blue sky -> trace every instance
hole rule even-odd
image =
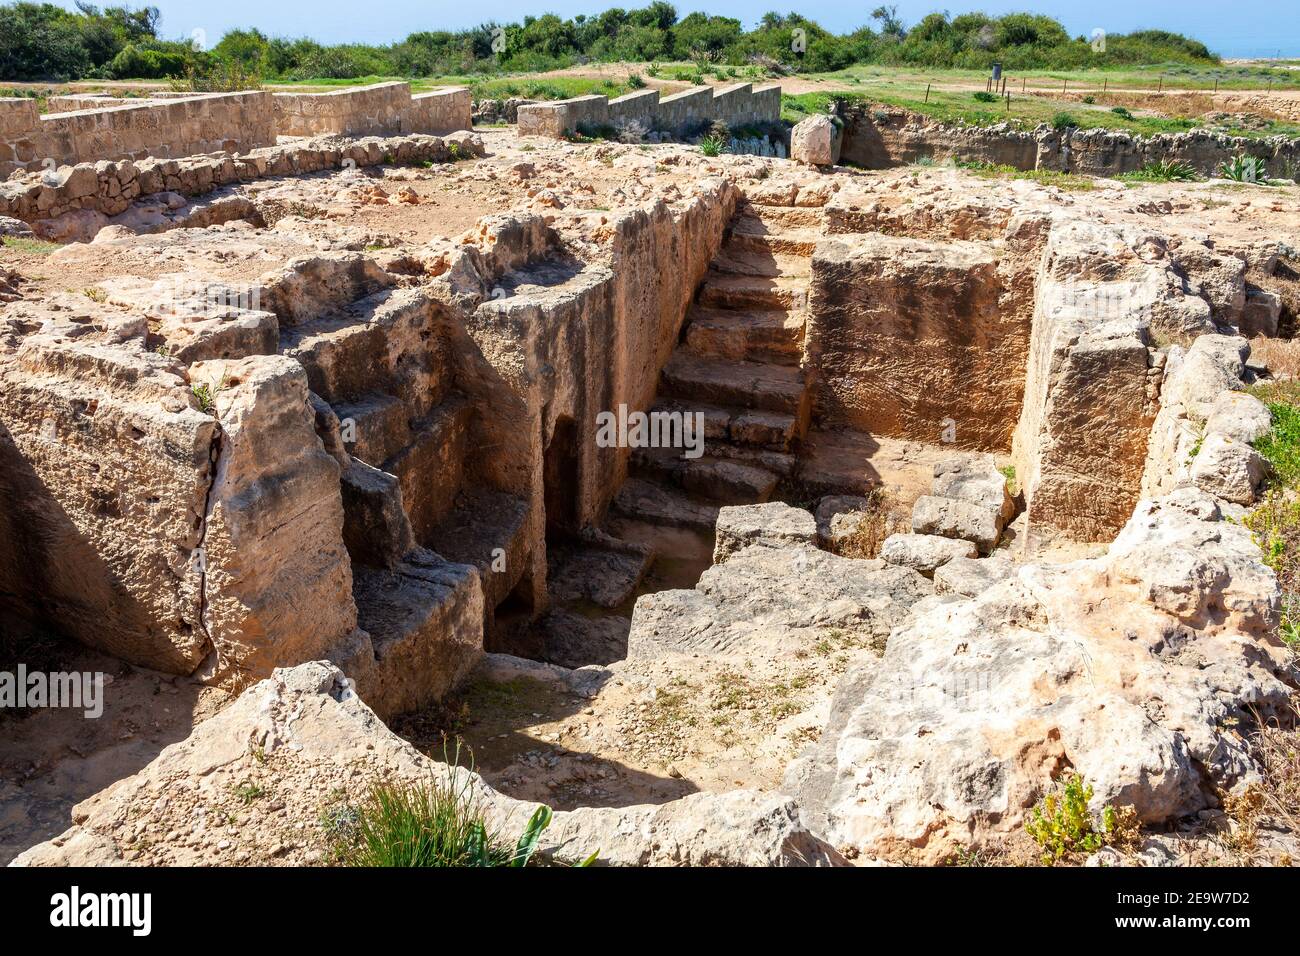
[[[162,32],[168,37],[189,36],[194,29],[203,29],[213,44],[228,28],[254,25],[270,35],[291,36],[308,35],[325,42],[389,42],[421,29],[459,29],[487,21],[514,22],[529,14],[552,12],[565,16],[598,12],[611,6],[644,7],[649,0],[478,0],[452,4],[441,0],[228,0],[151,0],[162,11]],[[1166,29],[1194,36],[1224,56],[1300,56],[1300,13],[1295,0],[1093,0],[1029,0],[964,3],[951,0],[896,0],[903,19],[910,24],[936,9],[955,14],[978,9],[995,14],[1027,9],[1052,15],[1064,23],[1073,35],[1088,34],[1098,27],[1115,33],[1144,28]],[[830,0],[676,0],[679,15],[695,10],[736,17],[750,28],[766,10],[796,11],[839,33],[860,26],[880,0],[847,3]],[[136,6],[146,0],[110,0]]]

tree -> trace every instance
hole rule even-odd
[[[900,40],[905,39],[906,31],[903,21],[898,17],[898,9],[896,5],[881,5],[874,10],[871,15],[872,19],[880,21],[880,30],[882,35],[895,37]]]

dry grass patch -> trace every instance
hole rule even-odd
[[[1273,382],[1260,383],[1260,389],[1269,390],[1275,383],[1295,382],[1300,381],[1300,339],[1289,339],[1257,337],[1250,340],[1252,364],[1263,364],[1273,377]]]
[[[862,517],[853,533],[841,541],[837,550],[841,556],[851,558],[874,558],[878,556],[884,540],[892,534],[910,531],[910,509],[905,509],[893,494],[884,488],[874,488],[866,496],[869,502],[868,509],[860,513]]]

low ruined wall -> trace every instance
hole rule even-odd
[[[472,128],[472,101],[470,91],[467,87],[452,87],[414,95],[403,117],[402,133],[421,133],[435,135]]]
[[[352,88],[319,93],[273,93],[276,133],[288,136],[308,136],[332,133],[342,135],[391,135],[401,131],[403,115],[411,101],[410,84],[403,82],[387,82],[360,88]]]
[[[326,134],[357,136],[447,132],[471,127],[471,103],[468,88],[454,87],[412,96],[409,82],[392,81],[361,87],[318,93],[274,93],[276,134],[287,136],[312,136]]]
[[[1202,175],[1214,175],[1222,164],[1240,153],[1265,159],[1272,173],[1280,176],[1287,163],[1300,163],[1300,140],[1275,137],[1256,139],[1230,136],[1199,130],[1146,137],[1121,131],[1099,129],[1059,131],[1043,125],[1030,132],[1004,123],[988,127],[964,127],[938,124],[922,115],[893,107],[858,105],[844,111],[845,128],[842,161],[872,170],[926,159],[992,163],[1024,170],[1041,169],[1097,176],[1115,176],[1161,160],[1186,162]]]
[[[277,136],[440,134],[472,128],[470,92],[466,87],[452,87],[412,96],[408,83],[394,82],[359,88],[307,94],[254,91],[224,94],[190,94],[152,91],[147,99],[116,98],[90,94],[53,97],[49,103],[66,111],[40,115],[35,100],[26,98],[0,98],[0,178],[18,170],[42,170],[102,160],[177,158],[217,152],[237,153],[275,144]]]
[[[520,135],[536,135],[561,138],[585,128],[619,124],[635,121],[650,129],[684,136],[695,135],[716,121],[735,127],[780,121],[781,91],[779,85],[755,89],[749,84],[738,84],[724,88],[703,87],[661,97],[657,90],[643,90],[611,100],[595,95],[518,107],[518,131]]]
[[[142,159],[149,156],[178,157],[221,151],[235,152],[273,144],[275,135],[270,93],[256,91],[186,97],[37,116],[34,101],[5,100],[0,111],[0,175],[8,175],[16,170],[49,168],[97,160]]]

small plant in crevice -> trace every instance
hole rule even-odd
[[[1018,489],[1016,469],[1014,464],[1009,464],[998,468],[998,470],[1003,476],[1006,482],[1007,489],[1009,494],[1014,498],[1018,493]]]
[[[1106,805],[1097,820],[1087,807],[1093,796],[1093,789],[1078,773],[1070,773],[1062,784],[1044,796],[1028,815],[1025,822],[1025,831],[1042,849],[1042,861],[1048,865],[1095,852],[1105,846],[1129,847],[1137,843],[1138,827],[1135,808]]]
[[[239,798],[244,805],[248,805],[266,795],[266,789],[260,785],[246,780],[233,788],[234,795]]]

